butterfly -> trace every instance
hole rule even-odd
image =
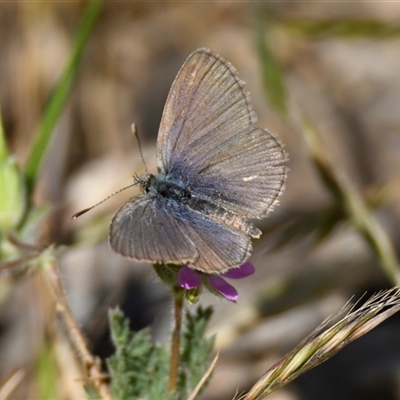
[[[277,202],[284,188],[286,176],[286,154],[280,141],[275,135],[264,129],[255,126],[257,118],[251,107],[249,96],[244,90],[244,83],[239,79],[234,67],[218,55],[205,48],[200,48],[189,56],[178,73],[171,87],[163,112],[157,140],[157,175],[149,174],[135,179],[142,193],[130,199],[117,211],[111,222],[109,236],[110,246],[116,253],[135,260],[153,263],[187,264],[191,268],[208,274],[221,273],[239,266],[249,258],[252,247],[251,238],[260,238],[261,232],[250,220],[264,218]]]

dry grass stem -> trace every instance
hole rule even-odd
[[[187,399],[188,400],[195,400],[196,397],[205,383],[212,373],[219,357],[219,352],[218,352],[211,363],[209,367],[201,379],[192,392]]]
[[[7,380],[0,388],[0,400],[8,400],[14,391],[22,381],[25,375],[25,371],[21,369],[13,373]]]
[[[70,339],[77,352],[86,372],[88,379],[102,400],[112,400],[113,398],[108,386],[105,382],[105,378],[101,368],[101,363],[99,359],[91,354],[89,350],[85,339],[72,313],[66,300],[59,273],[54,260],[50,260],[46,264],[46,268],[44,269],[45,277],[55,301],[56,301],[57,309],[66,327]]]
[[[378,221],[374,216],[368,207],[366,202],[349,180],[341,173],[340,169],[331,165],[326,154],[317,131],[311,123],[307,121],[299,113],[293,116],[307,144],[311,159],[315,166],[320,176],[322,181],[346,214],[349,221],[367,243],[368,247],[373,251],[379,260],[383,271],[391,282],[395,285],[400,284],[400,264],[393,246],[390,239]]]
[[[389,317],[400,310],[400,285],[391,289],[381,292],[373,296],[356,311],[351,303],[345,307],[335,316],[327,320],[307,337],[292,351],[268,370],[243,399],[248,400],[261,400],[274,391],[282,387],[300,375],[320,364],[334,355],[345,346],[368,332]],[[339,322],[333,323],[336,319]],[[334,323],[329,327],[327,325]]]

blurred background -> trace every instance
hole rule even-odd
[[[143,174],[144,168],[130,125],[136,123],[148,171],[155,172],[156,138],[163,107],[172,81],[187,56],[198,47],[207,47],[235,65],[249,92],[261,126],[279,135],[290,157],[287,187],[279,205],[268,218],[257,224],[265,233],[255,244],[251,261],[256,267],[256,274],[236,284],[240,296],[236,305],[205,293],[201,303],[216,306],[209,333],[215,335],[221,354],[211,383],[201,399],[228,399],[249,388],[274,363],[331,314],[336,313],[351,297],[355,300],[395,284],[372,248],[351,222],[316,169],[304,136],[290,115],[298,109],[317,130],[330,167],[347,178],[366,203],[372,218],[376,218],[398,254],[400,247],[399,167],[400,157],[400,4],[385,2],[121,2],[105,1],[84,52],[69,96],[46,153],[35,192],[35,203],[53,207],[35,243],[59,245],[58,260],[69,303],[95,354],[105,359],[113,352],[108,333],[107,308],[119,305],[131,319],[133,330],[152,325],[155,341],[168,340],[171,323],[171,300],[149,266],[122,259],[111,252],[107,242],[109,221],[120,205],[137,192],[132,187],[76,220],[71,220],[71,215],[131,183],[133,174]],[[69,58],[72,44],[87,2],[0,2],[0,105],[8,146],[20,165],[24,165],[46,105]],[[80,390],[82,373],[65,337],[60,337],[53,301],[40,274],[1,274],[0,281],[0,386],[16,371],[24,371],[23,379],[8,399],[40,399],[53,392],[61,399],[85,398]],[[400,320],[396,315],[328,361],[269,398],[284,400],[316,399],[337,400],[400,399]]]

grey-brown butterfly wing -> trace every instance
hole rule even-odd
[[[283,188],[286,172],[284,151],[278,139],[267,131],[254,127],[256,117],[250,106],[249,98],[232,65],[206,49],[199,49],[189,56],[179,72],[171,88],[164,110],[159,132],[157,159],[161,174],[159,178],[167,188],[185,187],[191,195],[181,199],[164,197],[160,194],[153,197],[145,194],[131,200],[118,211],[111,224],[110,243],[116,252],[138,260],[181,264],[186,263],[199,270],[207,273],[220,272],[239,265],[248,258],[251,248],[251,237],[258,237],[260,232],[248,222],[247,218],[264,216],[276,201]]]
[[[197,251],[192,242],[182,230],[175,217],[175,212],[171,209],[170,204],[161,197],[151,197],[145,194],[132,198],[119,209],[113,218],[110,227],[109,239],[111,248],[120,255],[140,261],[146,261],[152,263],[160,262],[182,264],[187,262],[194,263],[198,257]]]
[[[281,143],[274,135],[260,128],[255,128],[256,117],[251,107],[249,97],[245,92],[243,86],[232,65],[207,49],[200,49],[191,54],[179,72],[171,88],[164,110],[158,138],[158,163],[160,170],[179,180],[184,179],[196,196],[207,201],[214,202],[239,214],[244,218],[263,217],[276,202],[283,189],[286,173],[285,161],[286,157]]]
[[[222,273],[229,269],[240,265],[250,256],[250,252],[252,247],[250,237],[246,232],[232,227],[217,219],[207,216],[203,213],[185,207],[179,214],[177,220],[182,230],[195,245],[198,253],[198,258],[192,263],[187,263],[192,267],[206,273]]]
[[[203,152],[201,161],[194,172],[195,179],[189,182],[192,190],[198,197],[212,201],[247,218],[260,218],[266,215],[277,201],[284,188],[286,173],[286,168],[284,164],[286,157],[282,145],[277,137],[264,129],[256,127],[249,127],[221,143],[213,151]],[[214,199],[217,192],[218,198]]]
[[[172,204],[160,196],[152,197],[144,194],[131,199],[118,210],[111,223],[109,236],[112,249],[121,255],[141,261],[182,264],[186,263],[194,268],[206,273],[223,272],[231,267],[239,265],[249,256],[251,248],[250,238],[242,231],[230,228],[223,224],[199,212],[193,210],[182,204]]]
[[[196,152],[202,152],[201,148],[206,139],[208,149],[227,139],[228,135],[232,135],[255,123],[257,118],[250,105],[249,98],[243,91],[243,84],[238,78],[232,65],[207,49],[198,49],[190,55],[181,68],[171,87],[164,109],[158,136],[158,165],[164,171],[172,172],[186,155],[196,156]],[[188,167],[197,163],[196,159],[186,158]],[[189,143],[192,150],[187,151]]]

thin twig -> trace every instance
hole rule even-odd
[[[14,391],[22,381],[26,374],[25,370],[21,369],[13,373],[7,380],[0,388],[0,400],[8,400]]]
[[[91,354],[89,350],[85,339],[68,305],[62,285],[58,270],[56,266],[55,262],[50,262],[45,269],[45,274],[46,280],[49,285],[50,291],[53,296],[57,306],[57,310],[66,326],[70,339],[80,358],[84,366],[91,384],[92,384],[102,400],[113,400],[112,395],[104,379],[104,375],[101,369],[101,364],[99,359]]]
[[[219,357],[219,352],[218,352],[211,363],[209,367],[201,379],[193,390],[189,397],[188,396],[187,400],[195,400],[196,397],[199,393],[206,381],[210,376],[214,369],[216,364]]]

